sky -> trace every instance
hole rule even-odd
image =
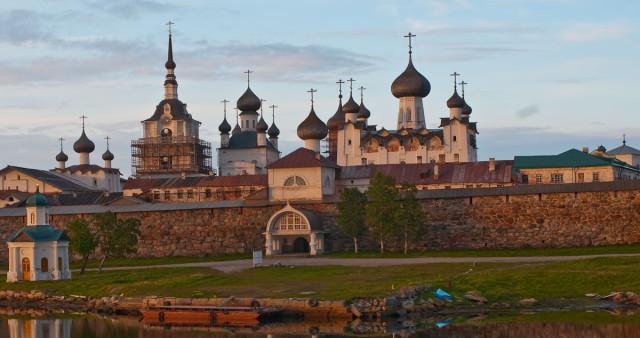
[[[391,95],[390,84],[407,67],[408,55],[407,32],[417,35],[412,40],[414,66],[430,81],[432,89],[424,101],[427,128],[437,128],[441,117],[449,117],[446,102],[453,92],[453,72],[460,73],[465,85],[466,102],[474,109],[470,120],[478,122],[478,159],[512,159],[516,155],[556,154],[572,148],[605,146],[608,150],[621,145],[623,133],[629,146],[640,148],[640,119],[636,99],[639,87],[640,38],[637,19],[640,15],[640,2],[624,0],[599,1],[559,0],[458,0],[244,1],[68,0],[30,1],[0,2],[0,119],[0,168],[11,165],[42,169],[56,168],[61,137],[69,165],[78,164],[79,156],[71,148],[82,132],[82,115],[86,115],[86,135],[97,145],[90,162],[101,165],[108,135],[114,164],[127,178],[131,172],[130,142],[142,136],[141,121],[149,118],[162,98],[168,38],[168,21],[172,21],[173,47],[179,99],[188,104],[189,113],[202,123],[200,136],[217,148],[221,145],[218,127],[223,117],[223,100],[229,100],[228,120],[235,125],[235,103],[247,87],[245,70],[251,69],[251,88],[268,106],[275,105],[275,122],[281,131],[279,144],[283,156],[304,145],[295,132],[310,110],[309,88],[315,88],[314,105],[317,115],[326,122],[335,112],[338,104],[338,80],[355,79],[353,95],[359,103],[361,86],[365,87],[364,103],[371,112],[369,123],[395,130],[399,100]],[[265,109],[265,120],[271,125],[271,109]],[[213,149],[213,165],[217,168],[217,152]],[[343,87],[348,98],[349,87]]]

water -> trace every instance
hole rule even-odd
[[[453,315],[400,320],[393,318],[383,322],[377,321],[311,321],[297,320],[240,326],[172,326],[141,323],[138,317],[124,316],[105,317],[73,316],[66,318],[54,318],[4,317],[0,318],[0,337],[21,338],[90,338],[94,337],[153,338],[174,337],[178,338],[217,337],[329,337],[356,336],[367,337],[373,335],[384,337],[508,337],[526,338],[551,337],[640,337],[640,314],[621,311],[603,310],[593,311],[575,310],[571,311],[522,312],[515,311],[503,313]]]

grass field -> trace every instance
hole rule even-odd
[[[540,300],[556,298],[583,298],[585,293],[597,293],[604,294],[614,291],[631,291],[640,292],[640,257],[606,257],[565,262],[524,264],[520,263],[484,263],[473,266],[467,263],[451,264],[428,264],[382,267],[305,266],[249,269],[231,273],[224,273],[206,268],[159,268],[134,270],[104,271],[99,276],[94,270],[81,275],[74,273],[71,281],[12,283],[0,282],[0,289],[21,290],[50,290],[59,295],[77,294],[98,297],[122,294],[127,297],[138,297],[150,295],[199,298],[236,296],[241,297],[305,298],[314,297],[321,299],[349,299],[360,296],[384,297],[396,292],[401,288],[431,283],[435,288],[442,288],[455,296],[462,296],[468,291],[477,290],[491,301],[512,301],[532,297]],[[445,287],[447,281],[451,281],[451,287]]]

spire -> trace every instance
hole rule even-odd
[[[168,55],[168,59],[165,65],[167,70],[167,74],[165,78],[164,86],[165,90],[165,99],[177,99],[178,97],[177,88],[178,86],[174,72],[176,65],[173,59],[171,25],[176,24],[170,21],[165,25],[169,25],[169,34]]]

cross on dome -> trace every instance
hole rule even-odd
[[[275,105],[271,105],[271,106],[268,107],[271,108],[272,108],[272,123],[274,123],[275,117],[275,108],[279,107]]]
[[[357,81],[352,78],[350,78],[350,79],[346,81],[350,82],[350,93],[351,95],[352,91],[353,82]]]
[[[169,22],[164,25],[168,25],[169,27],[169,33],[171,36],[172,31],[171,33],[171,28],[173,27],[170,27],[176,23],[171,22],[170,20]]]
[[[224,109],[223,107],[224,115],[225,120],[226,118],[226,107],[227,103],[231,102],[225,99],[224,100],[219,102],[223,103]]]
[[[409,39],[409,54],[412,54],[412,49],[411,38],[417,36],[415,35],[410,32],[409,31],[408,35],[403,36]]]
[[[62,138],[58,139],[60,142],[61,150],[62,152],[63,146],[63,142],[65,139],[61,137]]]
[[[461,85],[462,95],[463,99],[464,97],[464,85],[468,84],[467,82],[463,81],[462,80],[459,84]]]
[[[260,99],[261,103],[260,110],[261,110],[261,116],[263,112],[263,105],[262,103],[268,101],[265,99]]]
[[[112,139],[108,136],[106,137],[105,138],[105,139],[107,143],[107,151],[109,148],[109,140]]]
[[[460,74],[456,72],[455,72],[452,74],[449,75],[454,77],[454,89],[458,88],[457,87],[457,76],[460,76]]]
[[[247,75],[248,87],[250,83],[250,74],[254,72],[250,70],[247,70],[247,71],[243,73],[247,74]]]
[[[342,95],[342,91],[341,87],[343,83],[346,83],[340,79],[335,83],[339,84],[339,96],[341,99]]]
[[[84,132],[85,126],[85,120],[87,117],[83,115],[80,117],[82,120],[83,130]]]
[[[358,88],[361,92],[361,102],[363,99],[363,91],[367,89],[368,88],[366,88],[362,86],[359,88]]]
[[[313,93],[317,92],[317,90],[316,90],[312,88],[308,91],[307,92],[311,93],[311,102],[313,108],[314,101],[313,97]]]

